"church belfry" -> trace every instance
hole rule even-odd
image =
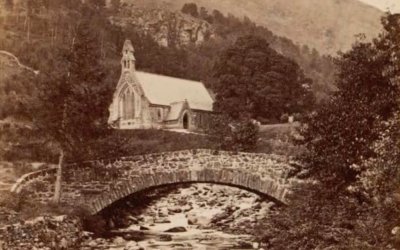
[[[136,60],[134,54],[134,49],[132,44],[130,40],[125,40],[122,53],[121,66],[122,64],[122,72],[127,71],[135,71],[136,68],[135,67]]]

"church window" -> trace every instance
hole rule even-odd
[[[122,96],[122,100],[123,106],[122,110],[123,115],[123,119],[126,120],[134,119],[135,115],[135,101],[134,94],[128,87],[127,89],[123,95]]]
[[[160,107],[157,111],[157,115],[158,121],[162,121],[163,117],[162,114],[162,110]]]
[[[127,68],[130,68],[130,61],[128,59],[127,64]]]

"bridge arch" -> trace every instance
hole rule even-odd
[[[287,194],[290,193],[290,188],[297,179],[292,176],[294,170],[289,159],[281,156],[251,153],[241,153],[207,150],[187,150],[182,151],[124,157],[114,160],[100,160],[71,165],[63,169],[63,190],[61,199],[63,203],[74,204],[84,207],[92,214],[96,214],[112,204],[132,194],[154,187],[166,185],[185,183],[212,183],[238,187],[268,196],[281,203],[287,203]],[[44,174],[34,173],[34,177],[27,177],[26,181],[20,180],[18,185],[14,188],[14,192],[18,192],[24,189],[33,191],[37,181],[47,182],[49,186],[53,185],[55,172],[54,170],[49,170]],[[37,189],[34,193],[40,201],[44,202],[49,195],[47,189],[43,192]]]
[[[181,171],[170,173],[158,172],[150,174],[144,174],[123,183],[118,187],[112,189],[108,192],[104,193],[87,203],[86,206],[92,214],[98,213],[109,206],[118,201],[135,193],[149,189],[168,185],[187,184],[202,183],[217,184],[235,187],[266,196],[278,203],[285,203],[286,189],[282,188],[273,181],[269,179],[262,179],[259,175],[245,172],[228,170],[226,169],[219,170],[207,169],[201,169],[203,170],[189,172],[187,171]]]

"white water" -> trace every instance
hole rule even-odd
[[[117,231],[134,234],[142,233],[146,234],[143,239],[137,242],[131,241],[126,241],[119,237],[114,238],[111,244],[106,242],[103,249],[125,250],[132,249],[158,249],[162,250],[171,249],[197,249],[201,250],[222,249],[258,249],[258,244],[253,236],[247,233],[229,233],[231,232],[242,231],[254,227],[255,221],[259,218],[264,218],[267,214],[272,203],[259,200],[257,195],[253,194],[234,188],[215,185],[197,184],[170,193],[163,197],[158,198],[142,211],[140,216],[130,216],[141,221],[126,228]],[[186,232],[169,233],[165,232],[166,230],[177,227],[181,227],[185,228]],[[227,211],[231,211],[230,216],[215,223],[215,218],[224,214]],[[144,227],[149,230],[143,230]]]

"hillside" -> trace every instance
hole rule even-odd
[[[236,16],[241,17],[246,16],[257,23],[265,26],[273,32],[278,35],[286,37],[298,43],[307,45],[312,48],[316,48],[319,52],[324,53],[334,54],[339,50],[345,50],[349,49],[355,38],[354,36],[361,33],[365,33],[368,39],[377,35],[380,29],[380,19],[384,12],[356,0],[304,0],[300,1],[284,0],[252,0],[248,1],[240,0],[198,0],[194,1],[186,0],[125,0],[125,2],[133,3],[138,6],[155,7],[161,7],[179,11],[185,3],[194,2],[199,6],[203,6],[210,10],[216,9],[226,14],[230,13]]]
[[[335,88],[333,84],[335,71],[332,58],[322,54],[306,45],[301,46],[294,41],[276,34],[264,26],[258,25],[249,18],[244,19],[229,14],[225,15],[217,10],[198,8],[198,15],[178,10],[173,11],[151,5],[124,3],[118,12],[111,13],[110,20],[114,24],[129,32],[133,30],[143,31],[161,46],[170,50],[178,47],[187,51],[192,55],[196,55],[195,58],[188,57],[184,71],[176,68],[175,72],[171,71],[161,73],[175,74],[179,71],[187,73],[175,75],[175,76],[204,81],[210,87],[212,66],[215,59],[222,51],[230,46],[240,37],[248,35],[256,35],[264,38],[272,49],[293,60],[303,69],[307,77],[313,80],[312,88],[318,100],[324,100]],[[154,68],[154,64],[149,64],[150,68],[145,65],[146,70]],[[145,60],[151,55],[146,51]],[[143,62],[138,60],[140,66],[144,66]],[[133,39],[134,43],[139,41]],[[200,67],[197,62],[202,63]]]

